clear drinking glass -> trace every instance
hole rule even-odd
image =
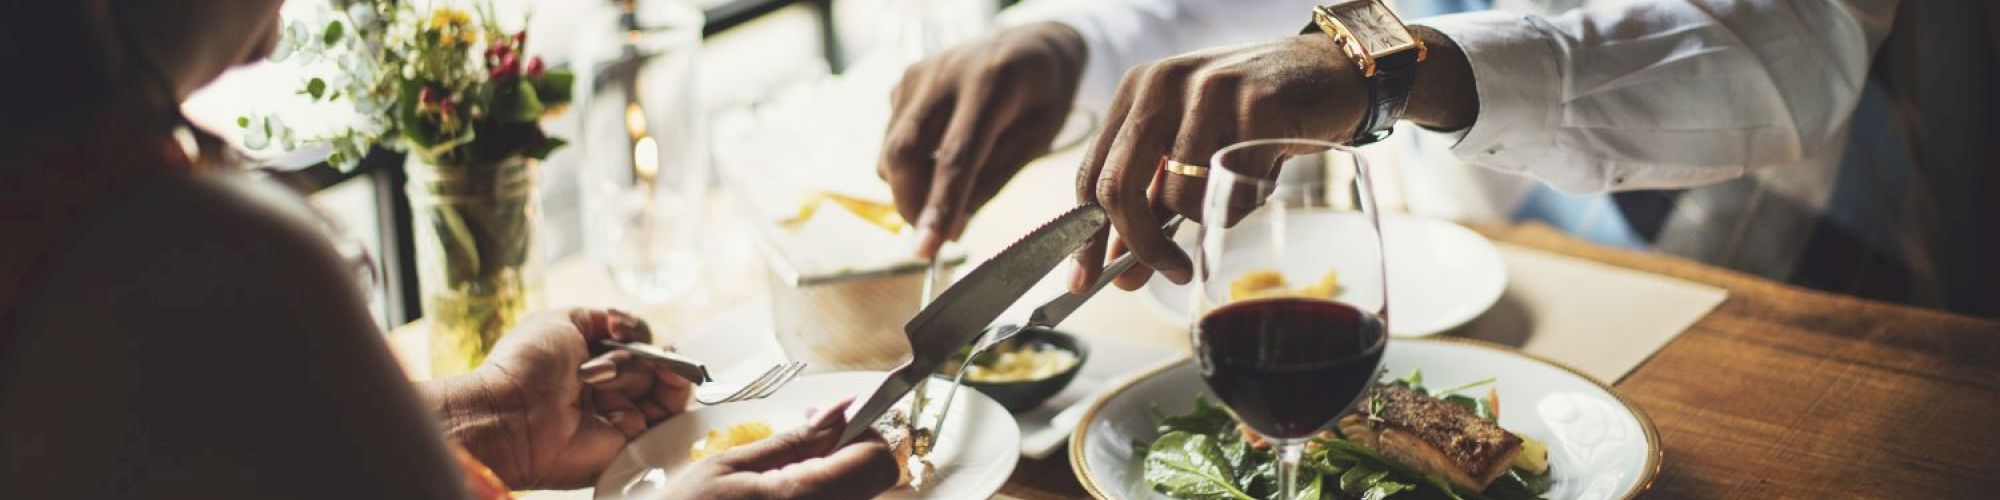
[[[1299,461],[1306,441],[1348,410],[1375,380],[1387,336],[1387,293],[1379,223],[1366,166],[1354,150],[1330,142],[1296,139],[1274,139],[1242,142],[1218,151],[1211,160],[1197,251],[1192,333],[1199,370],[1210,389],[1243,423],[1274,444],[1279,453],[1282,499],[1296,497]]]
[[[613,19],[600,20],[612,30],[581,42],[577,88],[582,124],[579,185],[583,219],[584,248],[589,255],[607,269],[622,291],[644,302],[665,302],[692,290],[699,275],[699,241],[711,180],[703,113],[699,105],[695,72],[701,46],[702,12],[687,3],[656,2],[622,2]]]

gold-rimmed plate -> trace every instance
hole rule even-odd
[[[1420,368],[1428,386],[1446,387],[1494,376],[1500,402],[1499,419],[1503,427],[1548,443],[1554,483],[1546,496],[1550,500],[1631,498],[1648,488],[1659,470],[1662,457],[1656,431],[1644,413],[1597,380],[1561,364],[1488,343],[1451,338],[1393,339],[1384,355],[1384,367],[1395,377]],[[1071,464],[1083,486],[1097,498],[1163,498],[1144,483],[1138,461],[1132,456],[1133,442],[1151,442],[1157,435],[1152,407],[1167,415],[1188,412],[1197,394],[1210,397],[1191,359],[1135,378],[1105,394],[1090,407],[1071,438]]]

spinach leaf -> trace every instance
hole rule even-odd
[[[1478,398],[1457,394],[1452,394],[1440,398],[1447,402],[1452,403],[1463,408],[1474,415],[1487,420],[1494,420],[1495,416],[1492,408],[1487,400],[1483,398]]]
[[[1180,498],[1215,499],[1232,498],[1244,500],[1256,500],[1237,487],[1235,475],[1222,452],[1208,436],[1175,431],[1164,434],[1152,444],[1144,462],[1144,479],[1158,491]]]
[[[1328,448],[1329,453],[1339,453],[1351,456],[1357,461],[1356,468],[1366,466],[1388,471],[1400,477],[1409,478],[1420,478],[1422,486],[1428,486],[1447,498],[1454,500],[1464,500],[1468,496],[1479,498],[1476,494],[1468,495],[1457,490],[1442,478],[1435,475],[1427,475],[1386,457],[1359,443],[1340,439],[1324,439],[1316,438],[1312,441]]]
[[[1312,474],[1309,470],[1302,468],[1301,475],[1309,474],[1304,487],[1299,490],[1298,495],[1298,499],[1305,500],[1319,500],[1326,496],[1323,491],[1323,485],[1327,476],[1316,474]]]
[[[1523,474],[1519,471],[1510,469],[1493,482],[1483,494],[1495,500],[1535,500],[1540,499],[1550,486],[1549,474],[1533,475]]]
[[[1218,438],[1236,433],[1236,420],[1221,406],[1210,402],[1204,397],[1196,396],[1193,409],[1189,413],[1171,416],[1161,415],[1157,408],[1152,409],[1158,422],[1158,429],[1161,434],[1177,431],[1209,435]]]
[[[1415,485],[1408,483],[1393,481],[1384,479],[1376,481],[1366,490],[1361,494],[1361,500],[1382,500],[1404,491],[1414,489]]]
[[[1339,479],[1340,490],[1349,494],[1358,494],[1366,490],[1375,483],[1380,481],[1388,475],[1388,471],[1376,469],[1364,466],[1357,466],[1347,470]]]

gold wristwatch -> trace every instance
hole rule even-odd
[[[1362,74],[1368,90],[1369,111],[1365,113],[1350,144],[1363,145],[1379,141],[1388,137],[1407,104],[1417,64],[1426,58],[1427,51],[1423,43],[1382,0],[1352,0],[1313,8],[1313,20],[1301,33],[1322,32],[1334,40]]]

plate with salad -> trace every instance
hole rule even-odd
[[[1300,469],[1301,499],[1379,499],[1550,500],[1632,498],[1648,488],[1660,468],[1661,454],[1655,429],[1643,413],[1600,382],[1563,365],[1489,343],[1454,338],[1392,339],[1385,352],[1379,381],[1349,412],[1310,441]],[[1098,498],[1264,499],[1277,497],[1276,452],[1244,429],[1208,391],[1191,359],[1133,378],[1096,400],[1071,438],[1071,464],[1086,490]]]

